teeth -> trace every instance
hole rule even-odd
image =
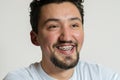
[[[72,46],[61,46],[63,47],[58,47],[59,49],[67,51],[68,50],[70,50],[74,47]]]

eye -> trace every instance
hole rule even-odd
[[[73,24],[72,27],[78,27],[78,25],[77,24]]]
[[[49,29],[52,28],[56,28],[58,26],[53,25],[48,27]]]
[[[51,25],[46,28],[49,30],[55,30],[60,26],[55,25]]]
[[[79,26],[79,24],[72,24],[71,27],[74,28],[78,28]]]

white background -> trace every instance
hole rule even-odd
[[[83,47],[81,53],[81,60],[83,60],[87,61],[104,65],[106,67],[110,68],[115,71],[119,73],[120,73],[120,25],[120,0],[85,0],[84,4],[85,12],[85,23],[84,27],[85,35],[85,39]],[[27,67],[28,65],[37,61],[40,61],[41,57],[41,53],[40,48],[33,45],[32,44],[30,40],[29,31],[30,33],[31,27],[29,21],[29,4],[32,0],[0,0],[0,80],[10,71],[14,70],[21,67]]]

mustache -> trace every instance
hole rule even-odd
[[[64,43],[62,44],[67,43],[75,43],[72,41],[59,41],[58,44],[61,44]]]
[[[68,43],[76,46],[79,45],[77,43],[70,40],[71,41],[59,41],[54,44],[53,47],[57,47],[55,46],[59,45]]]

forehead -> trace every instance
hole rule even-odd
[[[52,3],[42,6],[40,13],[40,20],[43,20],[49,18],[53,18],[66,19],[72,17],[77,17],[81,18],[81,16],[78,9],[73,3],[69,2],[64,2],[60,3]]]

